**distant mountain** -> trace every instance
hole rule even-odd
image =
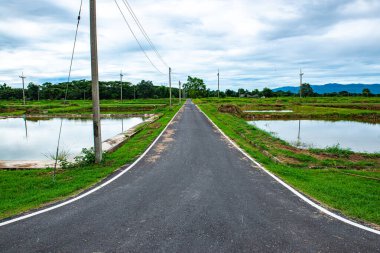
[[[366,88],[370,90],[372,94],[380,94],[380,84],[348,84],[346,85],[334,83],[329,83],[331,84],[319,85],[311,85],[312,88],[315,93],[319,93],[320,94],[337,92],[346,91],[350,93],[362,93],[362,90]],[[298,93],[299,91],[299,87],[285,86],[287,87],[282,87],[274,89],[273,90],[274,92],[278,91],[282,91],[286,92],[289,91],[293,93]]]

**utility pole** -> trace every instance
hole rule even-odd
[[[300,69],[300,99],[302,96],[302,80],[304,73],[303,74],[302,69]]]
[[[136,85],[133,85],[134,89],[134,101],[136,98]]]
[[[93,112],[93,127],[94,139],[95,159],[95,163],[100,163],[102,159],[102,145],[101,132],[100,113],[99,90],[98,64],[97,41],[97,36],[96,13],[96,0],[90,0],[90,30],[91,52],[91,61],[92,83],[92,90]]]
[[[181,81],[179,81],[179,104],[181,104]]]
[[[120,75],[120,88],[121,86],[120,90],[121,98],[121,103],[123,100],[123,84],[122,79],[123,81],[123,75],[121,70]]]
[[[170,109],[172,106],[172,99],[171,84],[171,69],[169,66],[169,88],[170,102]]]
[[[40,87],[41,86],[37,85],[38,89],[37,88],[38,101],[40,100]]]
[[[26,78],[23,73],[21,74],[23,75],[19,76],[22,80],[22,82],[23,90],[22,88],[23,94],[23,105],[25,105],[25,95],[24,82],[25,78]]]
[[[218,81],[218,99],[220,96],[220,77],[219,68],[218,70],[218,75],[217,73]]]

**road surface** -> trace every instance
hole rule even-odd
[[[253,164],[228,142],[193,104],[188,102],[159,140],[142,160],[132,169],[113,182],[93,193],[75,202],[45,213],[20,221],[0,227],[0,252],[380,252],[380,236],[344,223],[321,213],[301,200]]]

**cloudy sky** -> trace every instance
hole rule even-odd
[[[273,88],[288,85],[297,85],[300,67],[305,72],[304,81],[313,84],[321,84],[333,82],[344,83],[380,83],[380,0],[159,0],[128,0],[146,31],[167,64],[173,68],[173,82],[180,80],[185,81],[188,74],[205,79],[209,88],[216,89],[216,75],[219,67],[221,74],[221,83],[223,88],[240,88],[251,89],[267,87]],[[42,83],[46,81],[55,82],[66,80],[68,72],[80,0],[55,1],[51,0],[25,0],[9,1],[1,0],[0,9],[0,82],[20,87],[19,75],[23,72],[27,77],[27,82]],[[98,43],[100,80],[118,80],[121,68],[127,80],[136,82],[142,79],[152,80],[158,85],[168,83],[167,68],[150,48],[134,23],[121,0],[117,0],[125,15],[152,61],[163,74],[159,73],[149,62],[136,43],[113,0],[97,0],[98,8]],[[84,0],[77,47],[74,60],[72,78],[77,79],[90,79],[89,0]]]

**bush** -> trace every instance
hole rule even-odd
[[[88,149],[87,148],[83,148],[81,152],[81,155],[75,157],[74,159],[77,166],[82,166],[91,165],[95,163],[95,152],[93,147],[92,147]],[[102,162],[104,162],[105,161],[107,157],[107,153],[103,152],[103,157]]]

